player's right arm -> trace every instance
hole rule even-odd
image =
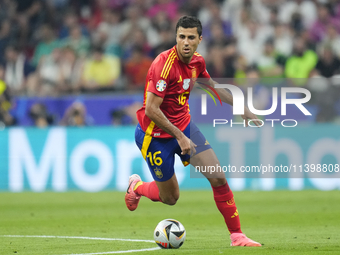
[[[165,132],[177,139],[179,145],[182,151],[182,155],[195,153],[194,145],[192,151],[189,144],[193,144],[188,137],[184,135],[185,134],[169,121],[160,108],[164,98],[166,96],[168,88],[171,82],[170,78],[171,76],[171,69],[173,61],[172,61],[175,57],[175,51],[170,51],[170,55],[159,55],[154,61],[150,67],[148,74],[148,78],[147,83],[145,109],[145,115],[152,121],[161,129]]]
[[[192,143],[188,137],[184,135],[184,133],[171,123],[161,110],[160,107],[163,101],[163,98],[154,94],[148,90],[146,102],[145,111],[146,116],[150,118],[156,125],[164,131],[172,136],[177,139],[179,145],[182,151],[182,155],[187,154],[195,154],[195,149],[196,145]]]

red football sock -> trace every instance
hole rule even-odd
[[[239,217],[236,205],[235,204],[233,194],[229,187],[227,183],[223,185],[216,187],[212,187],[213,191],[214,197],[215,202],[219,210],[223,216],[225,220],[227,226],[230,233],[242,233],[240,223]]]
[[[160,201],[161,203],[161,200],[159,196],[159,190],[154,180],[151,182],[143,182],[142,184],[138,185],[139,183],[136,184],[137,188],[134,190],[137,195],[141,195],[146,197],[153,201]]]

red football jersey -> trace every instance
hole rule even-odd
[[[146,85],[144,91],[144,102],[142,108],[137,111],[137,118],[143,131],[154,137],[165,138],[171,138],[172,136],[162,130],[152,121],[145,115],[145,108],[147,93],[147,91],[151,92],[163,98],[163,101],[160,108],[170,122],[182,131],[186,128],[190,121],[189,105],[188,102],[191,88],[197,78],[211,78],[206,69],[204,58],[196,52],[195,52],[190,63],[188,64],[183,63],[179,58],[177,54],[176,46],[175,46],[169,50],[165,51],[158,55],[151,65],[148,72],[146,80]]]

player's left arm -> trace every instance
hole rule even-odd
[[[220,97],[222,101],[232,106],[233,106],[233,98],[231,94],[226,90],[222,88],[215,88],[215,84],[219,84],[217,82],[212,79],[206,70],[204,58],[203,61],[203,68],[204,68],[201,74],[200,73],[200,77],[207,79],[209,86],[208,86],[204,86],[204,89],[206,89],[216,98],[218,98],[214,91],[213,92],[211,88],[209,88],[210,85],[210,87],[214,88],[217,93]],[[251,112],[250,111],[246,105],[244,108],[244,114],[240,116],[246,121],[246,126],[248,126],[248,120],[252,119],[254,124],[260,127],[262,123],[259,121],[257,121],[257,116]],[[198,83],[201,87],[202,87],[202,84]]]
[[[230,104],[232,107],[233,105],[233,98],[231,94],[226,90],[222,88],[215,88],[215,84],[219,84],[217,82],[210,78],[209,83],[209,85],[213,87],[216,91],[220,97],[222,102]],[[244,114],[240,116],[245,120],[246,127],[247,125],[248,127],[248,120],[253,120],[253,122],[255,125],[260,127],[262,123],[259,121],[257,116],[251,112],[247,106],[244,106]],[[217,98],[217,94],[216,96],[215,93],[212,93],[211,89],[208,88],[213,95]]]

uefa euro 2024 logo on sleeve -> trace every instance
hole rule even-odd
[[[290,104],[296,105],[296,106],[305,116],[309,116],[313,115],[302,105],[307,102],[311,99],[311,95],[310,91],[304,88],[290,87],[281,87],[281,116],[287,116],[287,105]],[[241,89],[235,85],[227,84],[216,84],[214,88],[221,88],[229,90],[233,98],[233,115],[243,115],[245,110],[245,100],[244,95]],[[272,89],[272,104],[270,109],[265,110],[261,110],[255,109],[253,102],[253,88],[248,86],[247,91],[248,96],[247,99],[247,104],[250,111],[254,114],[258,116],[266,116],[274,113],[277,108],[278,104],[278,88],[274,87]],[[267,122],[271,122],[271,126],[274,127],[274,122],[281,121],[281,125],[284,127],[293,127],[297,126],[298,122],[294,119],[286,119],[282,120],[278,119],[250,119],[247,123],[249,127],[258,127],[252,123],[256,120],[262,123],[259,127],[261,127]],[[199,88],[208,93],[201,95],[201,115],[207,115],[207,94],[211,97],[216,105],[217,105],[216,101],[214,97],[211,92],[203,88]],[[228,121],[227,119],[213,119],[213,128],[217,125],[222,125],[230,123],[231,127],[233,126],[233,120]],[[304,94],[304,98],[287,98],[287,93],[295,93]],[[222,105],[221,99],[216,90],[210,86],[206,84],[199,82],[214,92],[219,100],[220,104]],[[234,122],[234,126],[236,124],[246,126],[246,119],[242,122]],[[287,122],[294,123],[293,125],[287,125]]]

